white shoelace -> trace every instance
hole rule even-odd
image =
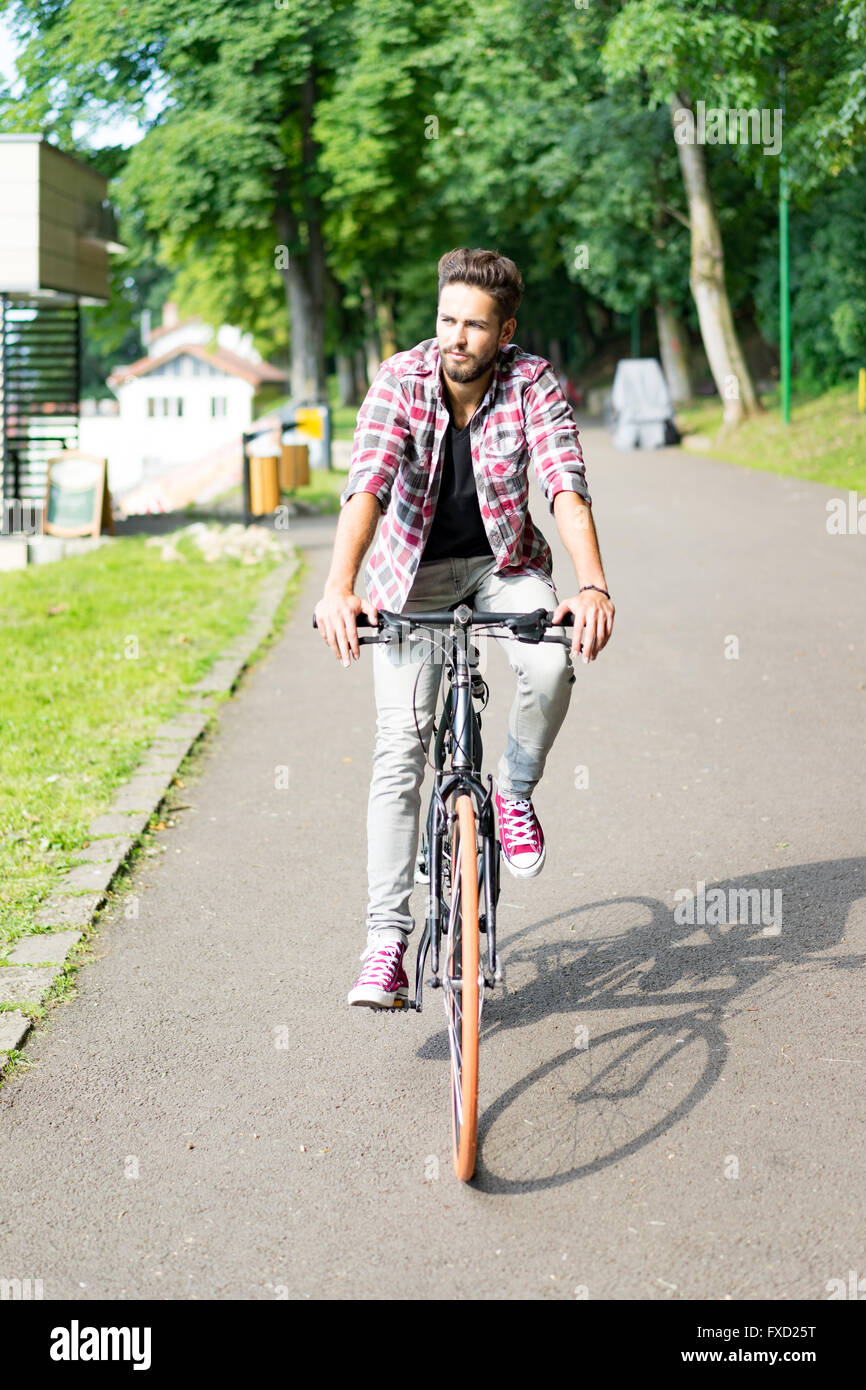
[[[369,943],[359,958],[365,963],[357,984],[373,984],[384,989],[390,981],[396,969],[402,962],[402,954],[405,948],[400,942],[389,941],[378,945]]]
[[[508,818],[507,829],[510,846],[515,848],[521,845],[537,849],[537,830],[530,800],[521,798],[509,798],[504,800],[504,804],[508,809]]]

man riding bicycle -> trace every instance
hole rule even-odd
[[[528,466],[531,461],[578,578],[579,591],[555,604],[553,622],[574,613],[571,654],[592,662],[610,639],[615,611],[607,591],[575,420],[551,364],[512,343],[524,283],[514,262],[494,251],[460,248],[440,258],[437,335],[383,361],[358,413],[347,485],[343,492],[330,572],[315,612],[317,627],[344,667],[360,657],[355,618],[360,611],[375,625],[380,608],[403,612],[450,608],[463,601],[489,611],[528,612],[556,601],[550,548],[528,513]],[[442,662],[425,658],[418,644],[376,645],[373,649],[377,734],[368,804],[368,899],[363,970],[348,997],[350,1004],[389,1008],[409,997],[403,957],[414,922],[409,909],[419,837],[420,794]],[[506,655],[518,678],[505,749],[498,765],[496,807],[503,858],[516,877],[532,877],[541,871],[546,855],[544,836],[531,799],[568,708],[575,676],[564,646],[506,642]],[[356,577],[384,513],[384,522],[364,573],[368,599],[355,596]]]

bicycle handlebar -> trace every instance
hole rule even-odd
[[[380,632],[408,625],[411,630],[417,627],[450,627],[454,624],[465,629],[477,626],[506,626],[519,640],[542,641],[546,630],[552,627],[573,627],[574,614],[568,611],[556,625],[551,620],[552,611],[541,608],[527,612],[496,612],[470,609],[467,604],[458,604],[454,609],[423,612],[403,613],[385,609],[379,610],[377,624],[371,623],[366,613],[359,611],[355,616],[356,628],[375,627]],[[315,613],[312,627],[318,627]]]

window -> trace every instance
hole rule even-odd
[[[184,362],[189,360],[187,355],[172,358],[156,367],[151,368],[149,373],[150,377],[177,376],[184,374]]]
[[[210,412],[213,419],[227,416],[227,396],[212,396],[210,399]]]
[[[211,363],[200,358],[193,358],[193,365],[192,370],[194,375],[201,376],[219,376],[224,374]]]
[[[147,402],[147,417],[183,416],[183,408],[184,402],[182,397],[148,397]]]

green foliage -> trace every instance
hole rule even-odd
[[[862,176],[866,122],[866,0],[773,0],[592,0],[584,10],[558,0],[187,0],[180,10],[166,0],[17,0],[4,6],[27,45],[21,64],[26,93],[15,101],[0,93],[0,128],[41,130],[71,150],[73,121],[85,118],[93,135],[109,113],[140,119],[145,135],[131,150],[92,150],[89,157],[111,177],[127,254],[116,262],[111,306],[87,312],[86,380],[91,390],[113,362],[135,356],[140,311],[172,295],[184,311],[251,330],[263,356],[285,360],[290,334],[284,288],[275,264],[277,208],[287,205],[299,229],[289,255],[306,256],[310,221],[320,200],[329,274],[327,301],[329,348],[352,348],[361,340],[362,288],[393,305],[398,341],[404,347],[435,332],[436,261],[452,245],[491,245],[516,259],[528,284],[517,331],[541,345],[555,337],[571,344],[572,360],[587,360],[607,310],[622,316],[664,294],[695,327],[689,288],[689,236],[669,104],[686,99],[720,107],[776,109],[785,77],[784,150],[791,182],[795,348],[800,369],[829,381],[862,353]],[[727,281],[733,306],[748,316],[756,303],[764,334],[775,336],[775,247],[779,160],[746,144],[713,147],[706,162],[725,244]],[[316,77],[313,141],[301,140],[305,83]]]
[[[112,258],[110,269],[110,298],[107,305],[82,307],[82,398],[111,396],[104,381],[114,366],[135,361],[145,353],[141,335],[141,315],[149,308],[154,323],[158,322],[161,305],[170,295],[173,278],[169,270],[159,264],[153,253],[147,254],[150,242]]]
[[[838,178],[824,197],[815,200],[812,209],[791,219],[791,326],[793,351],[798,377],[816,388],[829,386],[866,365],[866,243],[863,236],[864,204],[864,168],[856,167]],[[778,253],[769,237],[756,267],[754,292],[760,330],[772,341],[778,333]]]

